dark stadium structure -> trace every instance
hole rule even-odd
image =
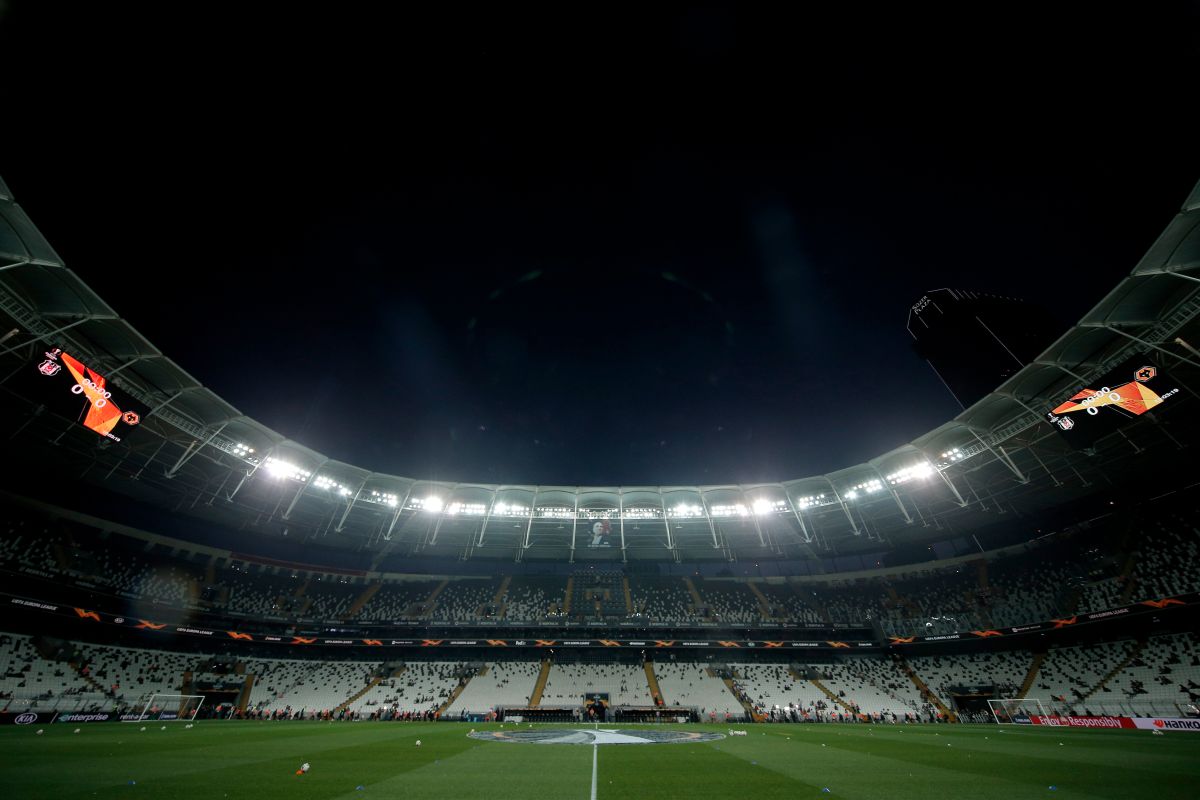
[[[2,709],[7,713],[141,713],[150,696],[205,696],[204,715],[471,718],[577,721],[594,714],[628,721],[1001,720],[987,700],[1034,700],[1065,714],[1187,718],[1200,698],[1200,643],[1194,633],[1200,601],[1200,473],[1196,468],[1200,322],[1200,185],[1129,275],[1077,322],[959,415],[903,446],[835,472],[750,485],[662,486],[489,485],[389,475],[334,460],[249,419],[161,352],[65,265],[0,181],[0,405],[7,420],[0,557],[4,608]],[[883,388],[876,403],[904,403],[903,393]]]
[[[944,288],[928,292],[910,307],[907,327],[919,355],[924,359],[960,405],[965,408],[988,395],[995,387],[1004,383],[1025,365],[1037,359],[1058,334],[1058,327],[1042,306],[1022,300],[967,290]]]

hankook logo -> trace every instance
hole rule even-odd
[[[513,743],[546,744],[610,745],[670,744],[714,741],[725,738],[723,734],[702,732],[662,730],[574,729],[529,730],[471,731],[468,737],[482,740]]]

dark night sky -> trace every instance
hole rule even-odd
[[[320,15],[296,16],[292,5],[251,17],[236,3],[121,12],[12,0],[0,3],[0,51],[5,54],[0,174],[67,263],[170,357],[246,413],[325,454],[369,468],[417,477],[508,482],[638,484],[775,480],[842,468],[901,444],[954,416],[956,404],[910,347],[905,312],[926,289],[950,286],[1019,295],[1051,306],[1066,328],[1135,265],[1199,178],[1195,101],[1200,5],[1138,3],[1110,16],[1091,5],[996,6],[974,18],[849,6],[841,17],[716,5],[519,10],[462,5],[386,18],[347,14],[326,3]]]

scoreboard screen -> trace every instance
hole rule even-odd
[[[1058,405],[1047,413],[1047,420],[1076,448],[1088,448],[1100,439],[1140,416],[1158,408],[1181,391],[1158,367],[1155,361],[1142,353],[1131,357],[1109,372]]]
[[[43,403],[49,410],[76,421],[99,435],[115,441],[120,441],[140,424],[147,410],[126,394],[108,385],[106,379],[77,358],[59,348],[54,348],[45,352],[42,359],[27,367],[22,382],[30,399]]]

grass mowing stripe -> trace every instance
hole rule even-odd
[[[597,752],[598,748],[597,745],[593,744],[592,759],[592,770],[590,796],[590,800],[597,800]]]
[[[996,727],[823,725],[746,726],[750,735],[703,744],[607,746],[605,776],[598,776],[598,748],[484,742],[465,736],[471,725],[452,723],[424,724],[348,723],[341,724],[217,722],[142,732],[115,724],[82,725],[77,736],[69,725],[47,725],[43,737],[30,728],[10,726],[0,730],[0,783],[7,798],[83,800],[329,800],[335,798],[449,797],[458,800],[572,798],[590,791],[589,765],[598,797],[610,800],[629,796],[702,800],[801,798],[920,798],[967,795],[976,800],[1046,797],[1053,799],[1146,797],[1164,800],[1191,799],[1200,774],[1200,735],[1180,732],[1154,738],[1145,732],[1032,730],[1000,735]],[[303,777],[293,774],[302,761],[312,762],[312,771]],[[670,729],[720,731],[725,729],[690,725]],[[617,726],[634,729],[662,726]]]

